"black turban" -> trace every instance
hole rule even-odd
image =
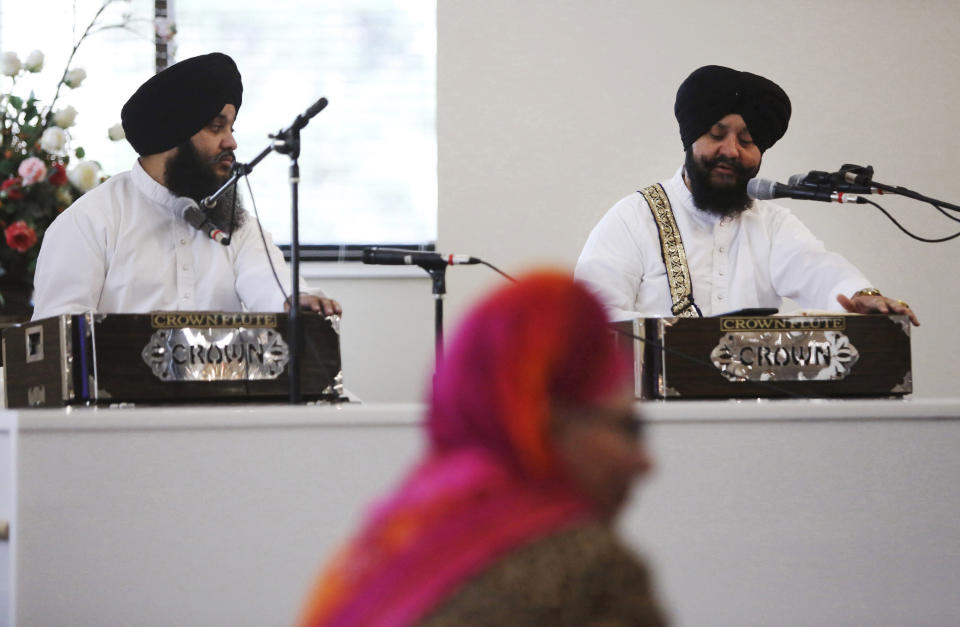
[[[712,65],[698,68],[682,83],[678,90],[675,105],[675,115],[679,124],[681,136],[685,151],[724,116],[732,113],[741,115],[744,120],[754,142],[762,152],[776,143],[785,133],[791,113],[791,104],[788,96],[778,85],[766,78],[748,72]]]
[[[189,139],[220,113],[225,104],[232,104],[239,110],[242,99],[242,86],[241,77],[236,65],[230,57],[221,53],[211,53],[181,61],[156,74],[139,87],[122,108],[121,119],[126,138],[140,155],[149,155],[166,151]]]

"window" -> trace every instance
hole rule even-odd
[[[238,161],[249,161],[268,145],[267,135],[285,127],[321,96],[331,102],[301,133],[300,238],[306,259],[314,251],[356,249],[368,244],[431,245],[436,239],[437,193],[436,170],[436,0],[236,0],[227,4],[210,0],[168,1],[177,32],[173,40],[175,61],[211,51],[222,51],[235,58],[244,80],[244,98],[236,126]],[[153,73],[154,49],[152,38],[153,1],[125,0],[109,5],[104,21],[118,22],[128,12],[131,30],[111,29],[92,35],[82,46],[73,65],[85,67],[89,76],[81,88],[62,93],[56,108],[72,104],[79,112],[73,140],[110,173],[128,169],[136,155],[126,142],[110,144],[105,129],[119,121],[120,107],[139,84]],[[74,14],[63,0],[30,3],[2,0],[0,18],[0,48],[25,56],[36,47],[46,52],[45,87],[55,84],[69,54]],[[289,158],[273,153],[257,166],[249,178],[262,221],[280,245],[290,243]],[[76,29],[82,29],[100,6],[100,0],[76,0]]]

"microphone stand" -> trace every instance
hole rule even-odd
[[[288,127],[268,136],[273,141],[248,164],[235,163],[230,178],[212,195],[203,199],[202,204],[209,208],[242,176],[249,174],[255,166],[272,151],[289,156],[291,160],[289,179],[291,186],[291,220],[292,224],[291,245],[291,293],[289,305],[288,335],[290,354],[288,373],[289,379],[288,404],[299,404],[302,400],[300,385],[302,332],[299,299],[299,214],[298,199],[300,139],[300,132],[314,116],[327,106],[328,102],[327,98],[320,98]]]
[[[445,279],[446,265],[428,267],[422,266],[432,278],[432,290],[435,302],[435,370],[439,367],[444,351],[443,322],[443,305],[446,291],[445,286]]]
[[[428,273],[432,280],[432,291],[435,302],[435,365],[438,366],[442,360],[444,349],[443,324],[443,304],[446,292],[445,285],[445,273],[448,266],[456,264],[475,264],[484,263],[512,280],[512,278],[480,259],[463,255],[454,255],[444,256],[434,252],[428,253],[404,249],[375,247],[363,249],[362,262],[366,264],[399,265],[416,265]]]

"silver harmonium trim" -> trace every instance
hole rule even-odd
[[[289,360],[289,347],[277,331],[269,328],[187,328],[156,330],[140,354],[156,377],[164,381],[208,381],[276,379],[285,369]]]
[[[779,381],[838,380],[846,378],[859,359],[859,352],[847,335],[837,329],[845,329],[845,321],[842,317],[830,318],[725,318],[721,319],[721,328],[726,332],[711,352],[710,360],[725,378],[732,382],[753,381]]]

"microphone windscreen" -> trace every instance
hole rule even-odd
[[[188,197],[179,196],[174,199],[176,209],[175,210],[177,215],[184,216],[187,211],[192,208],[195,209],[199,209],[198,204],[193,199]]]
[[[771,180],[753,178],[748,181],[746,191],[749,197],[756,200],[769,200],[775,198],[775,190],[777,183]]]

